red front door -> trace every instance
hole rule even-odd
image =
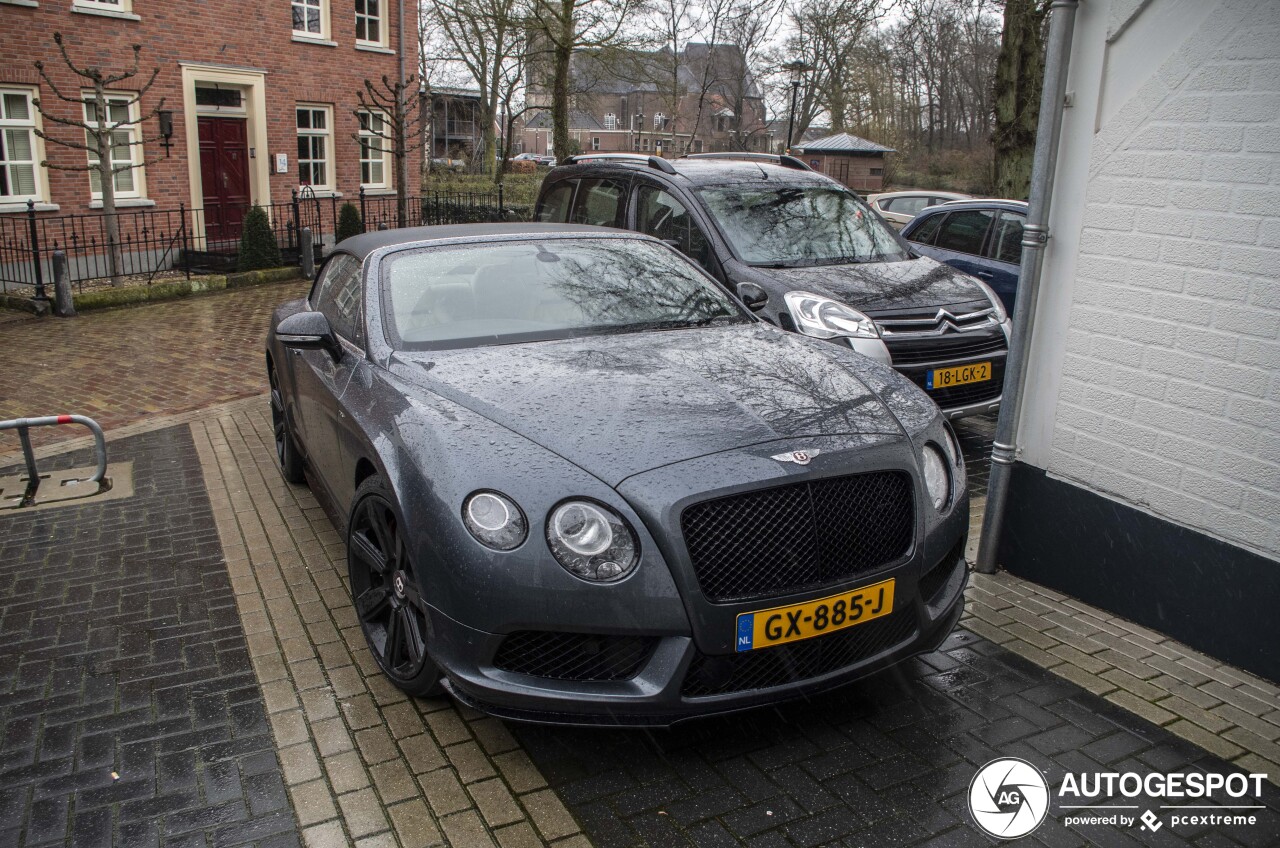
[[[206,235],[211,242],[239,241],[241,233],[241,225],[250,202],[249,160],[245,119],[200,116],[198,123],[202,185]]]

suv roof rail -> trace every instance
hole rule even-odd
[[[710,153],[687,154],[684,158],[695,159],[716,159],[750,161],[765,161],[785,167],[801,170],[813,170],[805,162],[793,156],[785,154],[773,154],[753,152],[714,152]]]
[[[646,163],[648,167],[654,168],[668,174],[677,174],[676,169],[666,160],[657,156],[642,154],[621,152],[623,153],[587,153],[570,156],[565,159],[563,164],[588,164],[594,161],[629,161],[637,163]]]

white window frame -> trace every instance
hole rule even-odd
[[[391,187],[392,167],[390,141],[372,132],[365,123],[366,118],[377,118],[383,122],[383,134],[389,134],[390,130],[386,113],[374,110],[362,110],[358,113],[360,172],[361,186],[366,189],[385,189]],[[379,162],[382,166],[382,181],[373,182],[365,182],[365,167]],[[381,154],[377,157],[365,155],[375,149]]]
[[[591,139],[591,151],[599,151],[601,147],[601,139],[597,136],[593,136]]]
[[[129,170],[113,174],[113,184],[126,177],[131,180],[131,188],[123,189],[116,185],[114,195],[116,199],[135,199],[146,198],[145,168],[143,164],[145,157],[143,145],[135,143],[142,140],[142,128],[140,123],[134,123],[114,131],[128,135],[130,143],[126,148],[128,158],[112,156],[112,166],[128,162],[136,166]],[[123,100],[127,108],[127,120],[138,122],[139,106],[137,93],[126,91],[107,91],[108,111],[117,102]],[[95,125],[90,109],[94,104],[95,96],[93,90],[82,90],[83,116],[86,125]],[[93,187],[96,171],[88,171],[91,200],[102,201],[101,184],[96,191]],[[86,154],[89,165],[97,161],[94,152],[89,150]],[[92,138],[86,130],[86,144],[93,146]],[[115,122],[108,114],[108,123]]]
[[[383,47],[387,45],[388,35],[387,28],[387,4],[390,0],[355,0],[354,4],[356,24],[356,41],[358,45]],[[378,30],[378,39],[360,38],[359,27],[363,20],[367,27],[369,22],[375,22]],[[368,8],[371,3],[376,5],[377,10],[376,14],[368,14]]]
[[[617,115],[612,112],[604,114],[604,130],[618,130],[618,122]]]
[[[73,9],[86,9],[114,15],[128,15],[132,13],[132,0],[73,0]]]
[[[322,41],[328,41],[330,36],[329,13],[329,0],[290,0],[290,9],[292,33],[295,38]],[[306,13],[307,9],[317,9],[319,16],[319,32],[312,32],[307,27]],[[299,29],[292,24],[293,13],[300,8],[304,11],[304,29]]]
[[[295,131],[298,139],[307,138],[323,138],[323,159],[317,159],[311,155],[303,158],[302,151],[298,150],[298,186],[310,185],[314,191],[333,190],[335,186],[333,139],[334,135],[332,106],[327,104],[303,103],[296,103],[295,116]],[[297,126],[297,111],[309,110],[313,114],[318,111],[325,113],[325,128],[322,132],[311,127],[301,128]],[[313,169],[315,162],[323,163],[325,183],[312,182],[303,183],[301,171],[304,161]],[[315,153],[312,148],[309,153]],[[314,169],[311,174],[314,178]]]
[[[35,133],[40,128],[38,112],[32,101],[38,96],[34,89],[21,86],[0,86],[0,154],[4,157],[0,162],[0,168],[5,169],[4,180],[10,190],[13,186],[12,173],[9,169],[15,165],[21,166],[31,164],[34,193],[22,194],[0,194],[0,204],[23,203],[30,200],[40,203],[45,200],[46,173],[39,163],[44,160],[42,140]],[[10,159],[8,132],[26,130],[32,159]],[[28,119],[9,119],[5,117],[2,97],[10,95],[18,95],[26,97],[28,114]]]
[[[659,130],[663,129],[666,118],[665,114],[661,112],[655,112],[653,119],[653,127],[655,130]]]

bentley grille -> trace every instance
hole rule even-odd
[[[844,580],[904,557],[912,543],[914,524],[912,481],[904,471],[882,471],[785,485],[708,500],[685,508],[681,516],[681,528],[692,565],[705,598],[715,603],[791,594]]]

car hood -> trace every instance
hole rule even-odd
[[[939,306],[986,299],[986,293],[973,277],[928,257],[920,257],[901,261],[773,269],[763,271],[788,288],[830,295],[842,302],[861,310],[885,310]]]
[[[847,349],[757,324],[598,336],[548,342],[441,351],[395,353],[388,367],[397,377],[476,412],[571,461],[612,486],[637,473],[708,454],[784,438],[857,433],[903,433],[898,421],[875,393],[840,361],[857,355]]]

